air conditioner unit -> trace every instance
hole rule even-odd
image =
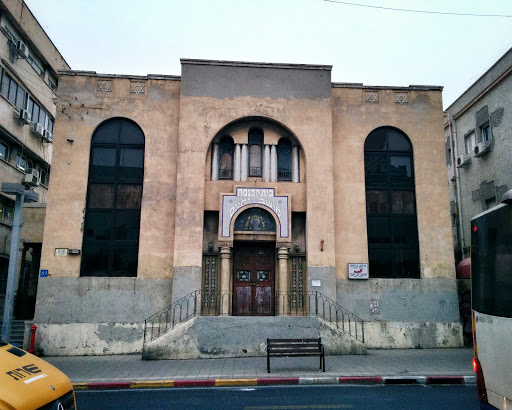
[[[43,132],[44,134],[44,129],[42,125],[38,123],[33,123],[31,126],[31,132],[35,134],[37,134],[35,135],[42,138],[44,137]]]
[[[28,58],[29,52],[27,45],[20,40],[19,40],[17,44],[17,48],[18,52],[19,55],[24,58]]]
[[[31,115],[27,110],[21,109],[18,111],[19,110],[15,110],[14,114],[14,118],[17,119],[19,119],[19,122],[23,124],[29,124],[31,121]]]
[[[485,155],[489,150],[490,145],[489,143],[481,142],[475,146],[474,151],[475,156],[478,157]]]
[[[457,157],[457,161],[456,163],[457,167],[463,167],[471,163],[471,157],[468,155],[461,155]]]
[[[24,177],[24,184],[29,186],[33,186],[34,187],[39,186],[40,182],[40,175],[38,170],[32,168],[28,168],[30,169],[27,169]]]
[[[53,142],[53,133],[46,129],[43,132],[43,139],[47,141],[48,142]]]

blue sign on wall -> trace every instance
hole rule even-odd
[[[48,272],[49,274],[48,270],[41,270],[40,273],[40,277],[48,277]]]

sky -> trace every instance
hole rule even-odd
[[[261,62],[333,65],[331,82],[354,82],[374,86],[442,85],[445,109],[512,47],[512,0],[353,0],[346,2],[316,0],[24,0],[72,69],[112,74],[158,74],[181,75],[180,58]],[[505,15],[509,17],[484,17],[397,11],[351,5],[345,3],[363,4],[367,6],[408,9],[444,13]]]

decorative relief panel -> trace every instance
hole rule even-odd
[[[371,104],[378,104],[379,102],[379,95],[378,91],[366,91],[365,94],[365,102]]]
[[[397,104],[402,104],[400,105],[408,104],[408,94],[406,93],[395,93],[395,100]]]
[[[144,95],[145,93],[145,83],[143,82],[131,82],[131,87],[130,92],[133,94],[140,95]]]
[[[111,93],[112,91],[112,81],[110,80],[99,80],[97,84],[97,91],[105,93]]]

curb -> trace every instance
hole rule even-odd
[[[398,376],[389,376],[385,377],[375,376],[357,376],[323,377],[263,378],[231,379],[180,380],[165,380],[145,381],[123,382],[107,382],[73,383],[74,390],[110,390],[144,388],[171,388],[207,387],[252,386],[289,385],[406,385],[423,385],[427,386],[440,385],[471,385],[476,384],[476,376],[460,376],[448,375],[446,376],[410,376],[406,377]]]

